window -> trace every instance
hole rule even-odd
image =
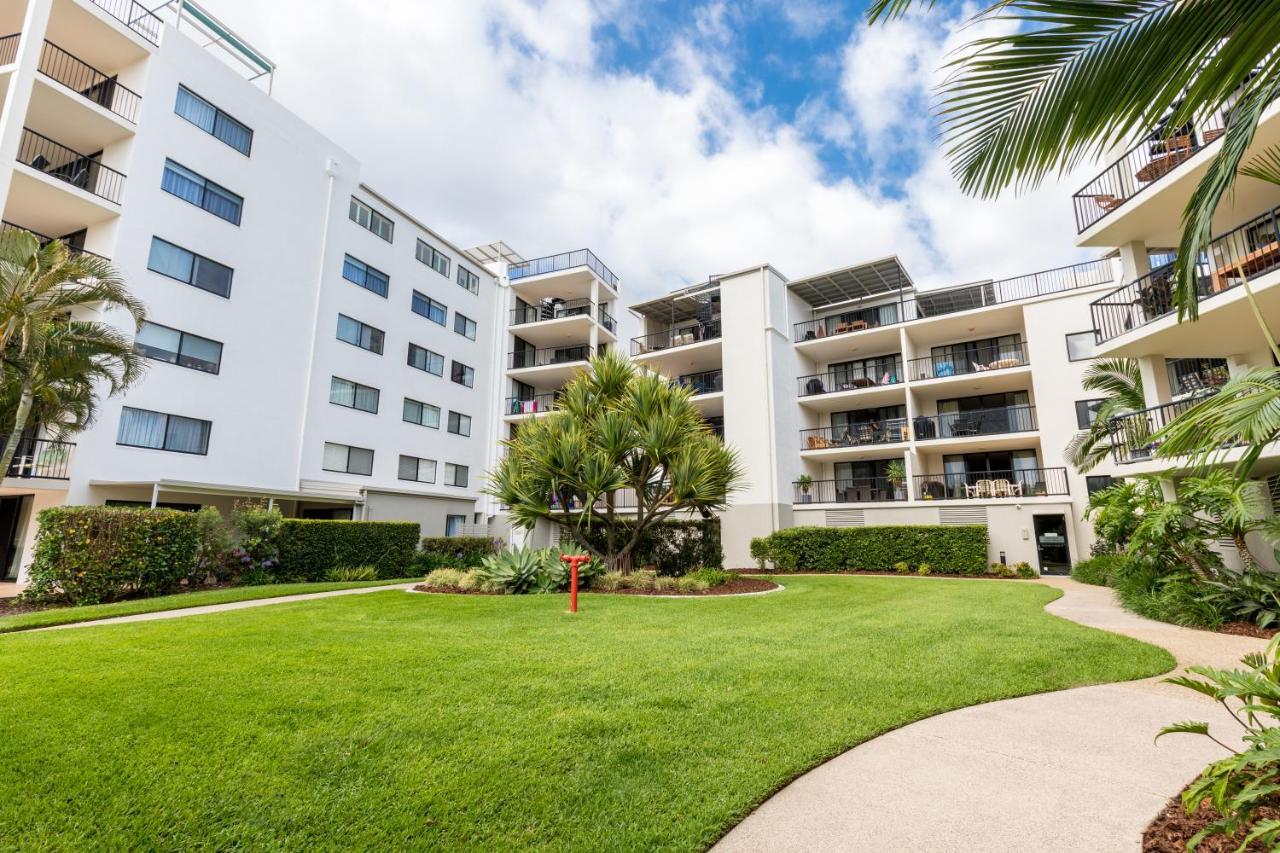
[[[382,272],[349,255],[344,256],[343,277],[352,282],[382,297],[387,297],[389,286],[389,276]]]
[[[117,445],[164,450],[175,452],[203,455],[207,453],[211,422],[202,420],[124,406],[121,411],[117,437]]]
[[[447,306],[430,298],[415,290],[412,295],[411,308],[414,312],[442,326],[446,325],[447,315]]]
[[[1088,359],[1093,357],[1096,344],[1096,336],[1094,331],[1089,331],[1067,334],[1066,339],[1067,352],[1069,361],[1079,361]]]
[[[477,331],[477,326],[476,322],[462,314],[455,312],[454,329],[456,333],[464,336],[473,341],[476,339]]]
[[[451,365],[451,380],[456,383],[469,387],[474,387],[474,382],[475,372],[473,368],[454,360]]]
[[[384,335],[383,331],[342,314],[339,314],[337,324],[337,338],[359,347],[381,355],[383,351],[384,341]]]
[[[253,133],[251,129],[193,93],[184,86],[179,85],[175,107],[175,113],[246,156],[250,155]]]
[[[408,398],[404,398],[403,405],[403,421],[439,430],[441,409],[436,406]]]
[[[1090,399],[1075,402],[1075,407],[1078,429],[1087,429],[1093,425],[1096,420],[1099,409],[1106,399]]]
[[[218,217],[238,226],[241,221],[243,198],[171,160],[166,160],[162,181],[162,190],[203,209]]]
[[[469,480],[469,470],[468,466],[445,463],[444,485],[460,487],[467,487]]]
[[[399,456],[398,479],[426,483],[435,483],[437,461],[404,455]]]
[[[337,377],[331,377],[330,402],[337,405],[373,413],[377,413],[379,405],[379,389]]]
[[[472,420],[470,416],[450,410],[448,422],[448,432],[466,437],[471,436],[471,424]]]
[[[158,273],[217,295],[229,298],[233,274],[231,268],[153,236],[148,262],[148,269]]]
[[[218,342],[158,324],[145,322],[134,337],[134,349],[140,354],[147,358],[214,374],[219,372],[223,344]]]
[[[430,245],[419,239],[417,243],[415,252],[417,259],[426,264],[442,275],[448,277],[450,268],[450,259]]]
[[[408,350],[408,365],[437,376],[443,376],[444,362],[444,356],[410,342]]]
[[[1086,477],[1086,489],[1088,494],[1091,495],[1098,491],[1111,487],[1115,481],[1110,475],[1091,475]]]
[[[445,535],[448,537],[460,535],[466,523],[466,515],[461,515],[447,514],[446,521]]]
[[[473,293],[478,293],[479,283],[479,276],[459,265],[457,268],[456,279],[458,285]]]
[[[389,243],[393,241],[394,223],[387,217],[352,196],[349,209],[349,218],[358,224]]]
[[[326,442],[324,446],[323,469],[328,471],[368,476],[372,474],[374,450]]]

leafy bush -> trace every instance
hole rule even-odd
[[[251,501],[237,504],[230,513],[230,525],[233,531],[236,543],[232,553],[233,564],[238,575],[238,581],[246,585],[259,585],[273,583],[280,572],[280,543],[284,520],[280,512],[263,504]]]
[[[359,566],[337,567],[328,572],[327,579],[331,581],[340,582],[372,581],[378,578],[378,572],[375,566],[368,565]]]
[[[194,572],[188,580],[192,584],[204,583],[211,576],[218,581],[229,580],[237,569],[238,563],[233,556],[235,545],[235,532],[217,507],[206,506],[196,513],[197,543]]]
[[[1225,571],[1220,573],[1215,580],[1204,581],[1208,591],[1203,595],[1207,602],[1217,607],[1229,618],[1251,622],[1261,628],[1276,626],[1280,621],[1280,576],[1249,569],[1239,574]]]
[[[662,575],[679,576],[703,566],[722,568],[724,559],[720,535],[720,522],[718,518],[703,520],[667,521],[654,525],[645,531],[631,554],[631,566],[651,567]],[[603,550],[604,530],[585,531],[593,546]],[[623,521],[616,525],[618,535],[630,536],[634,528],[630,523]]]
[[[1148,561],[1133,560],[1124,564],[1122,571],[1115,577],[1114,586],[1122,604],[1131,611],[1145,617],[1183,626],[1216,629],[1225,621],[1225,613],[1218,603],[1206,596],[1207,587],[1189,571],[1181,570],[1165,572]]]
[[[655,588],[658,576],[656,571],[652,570],[639,570],[631,573],[627,578],[626,587],[641,590],[651,590]]]
[[[654,579],[653,588],[654,592],[671,592],[677,589],[678,578],[660,575]]]
[[[689,574],[676,579],[676,590],[683,593],[697,593],[704,592],[711,587],[708,582],[693,574]]]
[[[708,588],[720,586],[728,583],[738,578],[735,574],[722,569],[710,568],[701,568],[686,575],[685,577],[692,578],[707,584]]]
[[[173,592],[182,580],[195,571],[199,535],[196,514],[173,510],[120,508],[97,506],[62,506],[43,510],[39,516],[39,531],[30,572],[30,584],[24,596],[31,600],[47,600],[62,597],[77,605],[112,601],[133,596],[154,596]]]
[[[916,570],[916,575],[925,576],[932,574],[932,566],[927,563],[921,563]]]
[[[480,536],[454,536],[450,537],[422,537],[420,544],[421,549],[416,556],[414,563],[425,571],[442,567],[455,567],[472,568],[480,566],[483,558],[499,553],[503,548],[503,540]]]
[[[910,565],[904,561],[896,562],[893,567],[895,572],[899,574],[908,574],[911,570]]]
[[[843,528],[815,527],[797,527],[776,531],[768,536],[752,540],[752,554],[759,559],[771,560],[778,571],[883,571],[899,562],[917,565],[927,562],[933,571],[944,574],[981,573],[987,558],[987,530],[985,526],[901,525]]]
[[[459,569],[449,568],[440,568],[432,571],[424,577],[423,584],[429,588],[438,589],[460,589],[468,573]]]
[[[1079,582],[1092,585],[1105,586],[1114,586],[1116,578],[1123,570],[1129,561],[1128,557],[1118,554],[1102,554],[1078,562],[1072,567],[1071,577]]]
[[[593,588],[601,591],[610,592],[625,588],[627,578],[621,571],[614,571],[612,572],[606,572],[600,575],[593,584]]]
[[[412,570],[415,550],[419,535],[419,525],[414,522],[318,520],[283,519],[280,531],[280,567],[276,574],[283,580],[321,580],[334,568],[357,565],[373,565],[381,578],[403,577]]]
[[[1023,579],[1033,579],[1039,577],[1037,572],[1027,561],[1022,561],[1013,566],[1017,577]]]

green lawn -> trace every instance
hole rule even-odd
[[[585,595],[577,617],[566,614],[566,596],[436,596],[387,591],[159,622],[0,637],[0,818],[5,845],[18,849],[392,849],[695,850],[707,846],[778,787],[810,766],[884,731],[945,710],[1003,697],[1165,672],[1175,663],[1163,650],[1051,617],[1041,609],[1057,592],[1034,583],[812,576],[785,578],[786,591],[758,597],[683,600]]]
[[[61,607],[47,610],[0,617],[0,633],[144,613],[289,595],[407,583],[414,579],[402,579],[353,582],[317,582],[235,587],[186,593],[79,607]]]

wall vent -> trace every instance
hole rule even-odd
[[[975,507],[939,507],[939,523],[945,525],[972,525],[977,524],[988,525],[988,515],[986,506],[977,506]]]
[[[865,525],[864,511],[860,509],[845,509],[843,510],[826,510],[825,515],[826,525],[830,527],[853,527]]]
[[[1273,514],[1280,515],[1280,474],[1274,474],[1267,478],[1266,484],[1270,499]]]

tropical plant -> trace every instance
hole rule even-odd
[[[1162,489],[1158,479],[1148,476],[1140,476],[1119,481],[1090,495],[1085,517],[1091,521],[1096,538],[1111,552],[1123,552],[1144,514],[1153,510],[1163,502]]]
[[[476,571],[482,581],[509,593],[522,594],[532,591],[537,585],[545,563],[543,554],[536,549],[518,547],[498,554],[485,557]]]
[[[799,486],[802,493],[807,495],[813,483],[813,477],[806,473],[798,476],[795,483]]]
[[[1105,460],[1111,450],[1110,418],[1142,410],[1146,406],[1140,369],[1136,360],[1121,358],[1095,360],[1086,370],[1081,379],[1081,385],[1086,390],[1103,394],[1102,401],[1095,413],[1095,418],[1088,428],[1080,431],[1069,442],[1065,452],[1066,460],[1081,473],[1086,473]]]
[[[1070,573],[1072,578],[1079,582],[1091,585],[1104,586],[1114,586],[1116,577],[1124,570],[1129,557],[1119,554],[1100,554],[1080,561],[1073,565]]]
[[[648,529],[677,512],[697,512],[706,517],[725,506],[743,478],[737,454],[715,435],[690,400],[690,391],[654,373],[644,373],[614,352],[591,359],[590,369],[572,380],[564,390],[557,410],[523,425],[516,437],[504,443],[507,451],[491,474],[485,491],[510,507],[510,516],[517,525],[530,530],[541,520],[550,521],[568,533],[571,539],[611,569],[629,570],[631,554]],[[619,512],[625,498],[634,498],[635,511]]]
[[[1280,520],[1269,514],[1269,498],[1262,483],[1251,480],[1239,480],[1228,471],[1220,468],[1206,471],[1202,476],[1186,478],[1179,485],[1179,499],[1193,509],[1200,519],[1204,538],[1214,540],[1231,539],[1238,552],[1245,571],[1257,568],[1258,562],[1248,544],[1247,537],[1253,533],[1259,533],[1270,543],[1280,537]]]
[[[886,466],[886,478],[893,486],[900,486],[906,481],[906,471],[904,462],[899,459],[893,459]]]
[[[1199,469],[1221,462],[1235,449],[1242,448],[1240,457],[1234,466],[1237,477],[1242,480],[1248,477],[1261,454],[1268,445],[1280,439],[1280,368],[1270,367],[1251,370],[1230,378],[1216,393],[1202,399],[1179,414],[1152,438],[1160,443],[1155,453],[1160,458],[1189,457],[1191,467]]]
[[[1219,607],[1225,614],[1238,620],[1251,622],[1261,628],[1280,626],[1280,577],[1272,573],[1253,570],[1246,570],[1240,573],[1223,572],[1216,579],[1206,582],[1210,589],[1204,596]]]

